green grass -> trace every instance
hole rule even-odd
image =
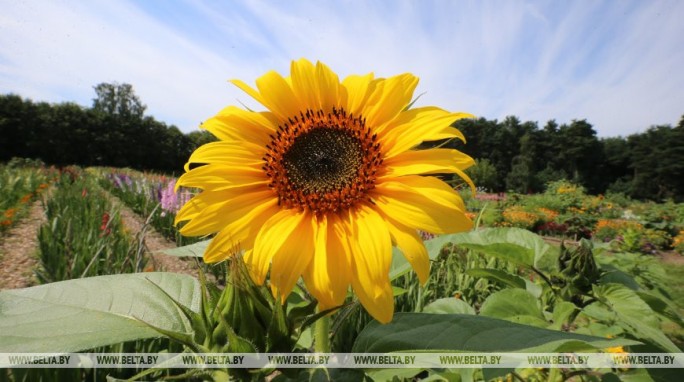
[[[670,284],[670,289],[673,302],[677,305],[679,315],[684,317],[684,264],[680,264],[668,263],[665,268]],[[680,327],[677,324],[670,322],[664,324],[663,330],[673,341],[680,349],[684,349],[684,328]]]

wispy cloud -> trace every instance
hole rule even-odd
[[[316,2],[304,1],[279,2],[253,1],[214,2],[198,0],[179,2],[154,1],[138,2],[61,2],[11,3],[4,6],[0,21],[0,93],[14,92],[40,100],[55,102],[73,100],[87,106],[94,95],[91,86],[104,81],[131,82],[153,116],[189,131],[224,106],[240,101],[257,108],[256,104],[224,81],[235,77],[250,82],[269,69],[287,73],[290,60],[302,57],[323,60],[342,76],[373,71],[382,77],[409,71],[422,78],[418,92],[427,92],[418,102],[500,119],[513,114],[525,120],[569,122],[573,118],[587,118],[603,136],[624,135],[641,130],[652,124],[676,123],[684,112],[684,48],[683,2],[677,1],[613,1],[535,2],[511,1],[396,1],[372,2],[356,0]]]

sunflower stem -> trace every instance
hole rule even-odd
[[[314,325],[314,349],[316,353],[330,353],[330,339],[329,335],[330,327],[330,318],[327,314],[317,320]]]

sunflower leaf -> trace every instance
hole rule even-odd
[[[154,327],[181,335],[192,333],[192,325],[176,303],[189,308],[192,312],[200,312],[200,287],[198,281],[189,276],[170,273],[143,273],[133,274],[102,276],[64,281],[29,288],[0,291],[0,352],[74,352],[110,344],[139,339],[159,337],[160,333]]]
[[[560,350],[567,351],[586,351],[617,346],[635,345],[640,343],[626,339],[609,339],[540,328],[482,316],[454,314],[397,313],[389,324],[380,324],[375,321],[366,326],[357,339],[352,349],[353,353],[385,353],[401,351],[426,351],[497,352],[555,352]]]
[[[660,329],[660,323],[651,307],[635,292],[621,284],[606,284],[593,287],[594,293],[597,299],[604,304],[613,312],[617,315],[618,319],[615,324],[619,325],[635,337],[641,339],[648,341],[668,352],[677,352],[681,351],[677,347]]]
[[[182,257],[203,257],[205,251],[211,241],[211,239],[203,241],[188,245],[174,248],[163,249],[154,253],[159,253],[171,256]]]
[[[545,243],[541,237],[527,230],[516,228],[486,228],[479,230],[456,234],[446,235],[430,241],[432,242],[444,244],[448,242],[463,247],[474,250],[521,265],[546,271],[556,270],[558,253],[549,245]]]
[[[502,270],[496,269],[474,268],[468,270],[464,273],[477,278],[485,278],[490,280],[499,282],[507,286],[512,288],[516,288],[525,289],[526,285],[525,280],[518,276],[514,275]]]

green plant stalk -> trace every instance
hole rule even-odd
[[[330,353],[330,339],[329,335],[330,327],[330,317],[327,315],[321,317],[315,322],[314,327],[314,349],[316,353]]]

